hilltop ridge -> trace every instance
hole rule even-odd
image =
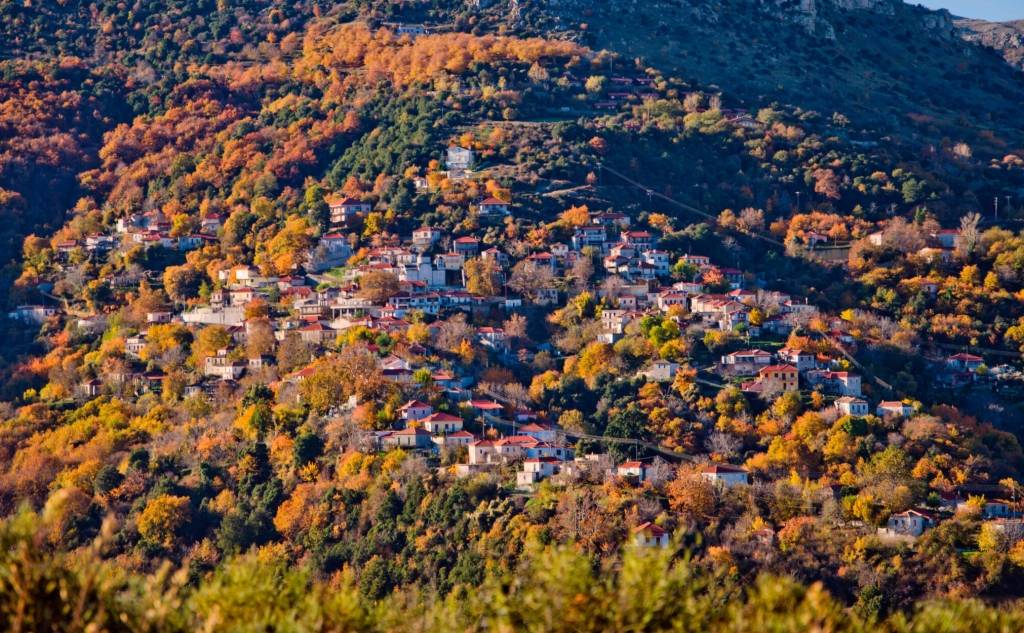
[[[1006,22],[992,22],[983,20],[957,19],[955,24],[963,38],[969,41],[975,42],[995,50],[1002,54],[1009,63],[1024,72],[1024,19]]]

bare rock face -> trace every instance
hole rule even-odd
[[[770,9],[774,9],[777,17],[801,26],[808,34],[823,37],[831,40],[835,40],[835,29],[825,16],[829,9],[836,9],[844,11],[868,11],[888,15],[895,15],[896,10],[892,0],[761,0],[762,4]]]
[[[819,35],[831,39],[835,38],[834,28],[820,17],[818,0],[761,0],[761,5],[778,18],[800,26],[810,35]]]
[[[956,37],[956,29],[951,14],[945,10],[941,10],[926,13],[920,18],[925,29],[944,38],[950,39]]]
[[[895,7],[890,0],[833,0],[835,5],[841,9],[850,10],[855,10],[870,11],[887,15],[895,15]]]
[[[1015,22],[997,23],[978,20],[965,20],[957,20],[955,25],[961,37],[967,40],[996,50],[1012,65],[1024,71],[1024,20]]]
[[[827,38],[831,40],[835,40],[835,29],[828,19],[829,14],[834,16],[836,11],[856,11],[869,12],[898,19],[905,18],[920,20],[922,29],[947,38],[954,37],[956,32],[951,15],[946,11],[919,11],[906,6],[899,0],[760,0],[761,4],[778,18],[801,26],[808,34]]]
[[[929,11],[904,4],[902,0],[757,0],[750,5],[766,19],[776,20],[797,26],[810,36],[834,41],[837,33],[832,22],[843,12],[868,12],[898,20],[919,20],[918,28],[948,38],[956,37],[956,32],[951,15],[946,11]],[[670,3],[676,10],[680,9],[694,21],[710,25],[717,24],[730,10],[729,3],[718,0],[675,0]],[[565,14],[588,10],[594,2],[605,2],[609,0],[534,0]],[[657,0],[617,0],[616,5],[625,8],[636,8],[642,4],[644,10],[656,16],[662,3]],[[481,4],[507,3],[511,0],[465,0]]]

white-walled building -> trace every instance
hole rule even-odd
[[[749,474],[747,470],[734,466],[719,464],[711,464],[703,468],[701,474],[704,479],[713,483],[723,485],[727,487],[738,485],[745,485],[749,484]]]

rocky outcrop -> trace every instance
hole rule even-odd
[[[1024,71],[1024,21],[1001,23],[996,23],[977,20],[957,20],[955,25],[960,35],[965,39],[996,50],[1012,65]]]
[[[895,15],[895,6],[891,0],[833,0],[834,4],[841,9],[850,10],[855,10],[870,11],[887,15]]]
[[[860,11],[869,12],[898,19],[902,18],[920,20],[921,29],[944,38],[955,38],[956,32],[951,15],[946,10],[930,11],[907,6],[900,0],[760,0],[762,6],[774,12],[777,17],[800,26],[809,34],[827,38],[831,40],[835,40],[835,28],[829,20],[830,15],[834,17],[837,12]]]

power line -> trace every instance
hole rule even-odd
[[[611,167],[602,163],[599,163],[600,170],[605,170],[634,186],[642,190],[647,194],[649,199],[652,197],[657,197],[680,208],[708,219],[717,224],[718,218],[712,214],[688,204],[679,201],[661,193],[631,178]],[[745,233],[749,236],[772,244],[784,248],[786,247],[783,243],[775,239],[759,233]]]

